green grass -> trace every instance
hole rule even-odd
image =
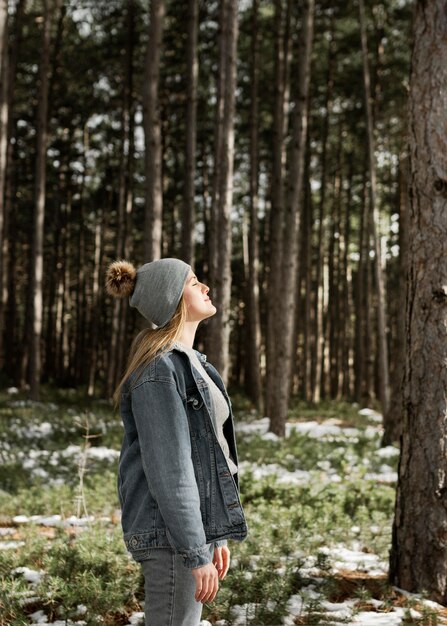
[[[383,580],[371,587],[366,579],[352,584],[347,597],[343,580],[331,573],[331,560],[325,552],[325,546],[357,544],[363,551],[376,554],[385,561],[388,556],[394,501],[394,487],[365,479],[366,472],[376,472],[383,463],[396,468],[397,458],[382,459],[376,455],[380,438],[366,433],[367,418],[358,414],[358,408],[345,404],[325,404],[313,409],[300,403],[290,411],[290,421],[335,419],[359,429],[358,435],[348,440],[315,438],[295,432],[283,440],[264,439],[260,434],[238,433],[239,460],[251,464],[241,475],[241,494],[249,526],[249,536],[243,543],[230,542],[232,564],[214,603],[204,607],[203,618],[214,623],[218,620],[234,621],[235,606],[247,606],[245,624],[278,626],[288,612],[287,604],[291,596],[302,596],[303,609],[298,623],[327,625],[327,616],[321,605],[322,600],[338,601],[351,597],[364,604],[373,596],[392,604],[396,594]],[[116,460],[89,461],[84,479],[86,509],[96,519],[84,528],[44,528],[36,524],[18,525],[12,538],[25,543],[14,550],[0,550],[0,603],[4,617],[0,624],[18,626],[28,623],[30,613],[42,608],[50,619],[82,619],[86,624],[124,625],[132,611],[141,610],[143,591],[139,565],[133,562],[125,551],[117,518]],[[14,515],[61,515],[63,519],[78,512],[79,479],[76,456],[66,458],[60,454],[69,446],[84,446],[87,423],[92,445],[119,449],[122,429],[120,419],[106,402],[82,400],[74,391],[53,391],[45,387],[42,403],[23,402],[23,398],[0,393],[0,443],[2,470],[0,505],[2,526],[9,525]],[[274,475],[254,479],[256,465],[273,463],[290,472],[300,469],[310,472],[309,480],[300,485],[279,483]],[[253,421],[255,416],[247,399],[235,393],[232,400],[237,421]],[[41,582],[35,585],[26,582],[14,569],[23,566],[45,572]],[[35,451],[51,451],[34,459],[34,468],[23,462]],[[318,577],[305,572],[310,564],[321,569]],[[328,480],[335,472],[340,478],[340,483]],[[85,613],[79,612],[79,604],[87,607]],[[52,426],[38,431],[46,421]]]

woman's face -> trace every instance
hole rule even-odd
[[[188,314],[187,321],[201,321],[215,314],[217,310],[208,296],[209,287],[199,281],[193,271],[191,269],[186,281],[183,293],[188,310]]]

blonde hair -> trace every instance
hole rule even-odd
[[[160,355],[170,349],[171,345],[178,340],[182,332],[187,316],[187,305],[183,295],[182,296],[176,310],[170,321],[163,327],[154,329],[148,328],[143,329],[133,340],[128,355],[125,371],[113,394],[114,408],[118,411],[122,388],[128,377],[141,367],[141,369],[136,380],[139,379],[143,371],[144,367],[150,363],[154,357]]]

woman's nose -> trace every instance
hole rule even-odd
[[[209,292],[209,287],[207,285],[203,284],[203,288],[206,294],[207,293]]]

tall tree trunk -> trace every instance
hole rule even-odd
[[[355,336],[354,369],[355,374],[354,385],[354,397],[357,402],[362,402],[368,396],[365,392],[365,380],[368,376],[369,341],[370,343],[369,330],[369,307],[367,301],[368,293],[369,251],[370,253],[369,239],[368,203],[366,189],[366,168],[363,175],[363,187],[359,234],[359,245],[358,243],[359,257],[356,278],[356,283],[354,303],[355,309]]]
[[[410,206],[406,317],[406,347],[404,401],[404,419],[390,566],[390,578],[393,584],[412,592],[425,592],[430,599],[447,605],[447,523],[446,508],[447,486],[446,458],[447,426],[447,386],[446,371],[447,349],[447,226],[446,215],[447,193],[447,119],[445,115],[445,86],[447,82],[447,43],[445,20],[445,3],[441,0],[429,0],[416,4],[410,87]]]
[[[342,269],[340,281],[341,283],[341,326],[340,355],[339,360],[341,364],[339,386],[344,399],[351,399],[351,361],[352,347],[350,326],[351,314],[351,288],[352,284],[351,269],[348,260],[348,253],[350,241],[350,210],[352,199],[352,185],[354,169],[353,158],[352,152],[348,154],[348,174],[347,191],[345,203],[343,235],[341,241],[341,248],[342,256],[341,261]]]
[[[122,130],[118,198],[118,228],[116,246],[116,254],[118,258],[126,258],[130,239],[127,229],[129,225],[129,212],[132,206],[133,138],[134,127],[133,122],[132,90],[133,86],[133,62],[135,7],[134,0],[128,0],[126,16],[126,45],[123,69],[123,99],[121,123]],[[121,375],[123,368],[126,337],[126,323],[128,310],[127,301],[120,299],[114,299],[112,311],[112,331],[107,371],[106,396],[111,397]]]
[[[250,213],[248,243],[248,278],[247,311],[246,321],[248,332],[248,349],[246,382],[248,393],[260,412],[263,408],[261,381],[260,356],[261,350],[261,335],[259,301],[259,234],[258,211],[259,139],[259,45],[258,22],[259,0],[253,0],[251,36],[251,99],[250,118]]]
[[[275,387],[274,379],[276,368],[276,323],[278,314],[280,281],[278,279],[281,273],[281,255],[284,214],[284,178],[286,158],[286,147],[285,138],[287,133],[289,118],[288,114],[290,93],[289,82],[289,73],[291,49],[290,34],[291,0],[287,0],[287,8],[284,12],[283,0],[275,0],[275,95],[273,117],[272,174],[271,189],[271,205],[269,225],[269,268],[267,276],[267,319],[265,397],[264,401],[266,414],[270,416],[274,412],[273,395]]]
[[[321,171],[321,177],[318,222],[316,279],[315,277],[316,290],[313,315],[314,325],[313,329],[314,343],[311,360],[311,376],[312,403],[319,403],[321,396],[321,369],[323,358],[324,335],[323,330],[323,269],[325,261],[325,254],[323,234],[323,228],[325,216],[325,208],[327,184],[327,156],[330,118],[332,113],[335,58],[334,27],[334,17],[332,12],[330,22],[327,65],[327,70],[325,104],[325,113],[322,136]]]
[[[145,140],[145,159],[146,197],[144,227],[144,263],[161,258],[163,197],[162,190],[162,163],[161,130],[159,107],[159,84],[160,62],[165,11],[165,0],[152,0],[150,4],[150,14],[149,37],[147,46],[145,66],[146,72],[143,95],[143,113]]]
[[[329,397],[333,399],[337,398],[338,393],[339,371],[340,364],[338,360],[339,354],[338,346],[339,342],[340,312],[340,300],[339,296],[340,282],[339,260],[340,238],[340,219],[342,188],[342,122],[340,118],[338,133],[338,144],[335,170],[334,175],[332,207],[331,222],[331,228],[328,257],[329,283],[329,300],[328,317],[329,335],[328,339],[329,361],[329,370],[328,374],[329,388]]]
[[[29,288],[32,295],[32,303],[30,319],[31,333],[30,367],[29,372],[30,396],[33,400],[39,400],[39,388],[41,372],[41,345],[43,306],[43,251],[45,200],[47,132],[48,86],[48,77],[50,57],[51,18],[54,7],[52,0],[43,0],[43,10],[42,47],[40,69],[40,81],[38,97],[37,132],[35,194],[35,204],[31,260],[31,272]]]
[[[375,256],[374,268],[377,294],[377,321],[378,343],[379,375],[379,393],[382,411],[386,415],[389,403],[389,374],[386,326],[386,303],[381,259],[382,259],[379,228],[380,217],[376,199],[376,177],[374,128],[371,103],[371,91],[365,16],[363,0],[359,0],[359,11],[363,65],[363,72],[367,134],[369,178],[370,212],[371,227]]]
[[[17,326],[15,317],[16,309],[15,295],[16,291],[13,276],[10,276],[10,270],[14,268],[16,240],[15,233],[15,215],[11,216],[13,177],[13,153],[15,145],[11,140],[14,135],[15,120],[13,113],[13,97],[15,89],[17,59],[22,37],[25,0],[19,0],[16,7],[12,32],[13,38],[8,58],[8,85],[7,89],[8,97],[8,123],[6,144],[7,148],[6,156],[4,190],[0,195],[0,220],[3,220],[1,241],[0,284],[0,329],[8,328],[6,335],[0,334],[0,368],[6,363],[15,380],[17,379],[17,351],[15,347],[15,336],[17,332]],[[3,322],[6,316],[7,323]],[[14,256],[14,262],[10,261]]]
[[[7,167],[7,157],[9,138],[9,107],[10,99],[8,91],[9,83],[9,56],[8,33],[8,4],[7,0],[0,0],[0,329],[3,329],[3,319],[4,315],[3,306],[3,290],[5,271],[4,254],[4,246],[5,228],[7,220],[6,213],[6,206],[4,201],[5,195],[5,186]],[[3,331],[0,331],[0,367],[3,367]]]
[[[222,53],[219,71],[224,77],[223,92],[218,93],[218,106],[223,109],[222,124],[219,120],[217,131],[221,130],[221,135],[216,142],[220,150],[214,163],[215,176],[219,173],[215,188],[216,194],[213,200],[213,210],[217,234],[211,283],[215,296],[213,300],[218,312],[210,319],[209,329],[210,355],[220,372],[225,382],[228,382],[229,374],[230,307],[231,301],[231,251],[232,247],[231,230],[231,213],[233,197],[234,122],[236,79],[238,22],[237,0],[222,0],[221,23]]]
[[[196,156],[197,112],[198,72],[198,54],[197,50],[198,40],[198,0],[188,0],[188,25],[186,59],[187,89],[186,121],[185,179],[182,243],[182,259],[193,267],[195,263],[194,236],[195,214],[195,188]]]
[[[298,239],[301,213],[300,209],[303,186],[308,114],[308,104],[315,1],[307,0],[303,16],[303,22],[299,60],[299,78],[295,102],[293,131],[289,173],[289,179],[286,208],[282,252],[281,290],[283,296],[276,326],[277,338],[277,349],[275,362],[282,365],[276,369],[275,386],[271,395],[274,409],[271,414],[270,430],[280,436],[284,435],[288,409],[292,368],[292,356],[296,350],[293,344],[295,313],[297,298],[298,254]]]
[[[301,377],[302,391],[302,397],[308,402],[311,397],[310,379],[311,361],[311,334],[312,326],[311,322],[312,300],[312,234],[313,206],[309,172],[310,160],[310,141],[308,136],[307,147],[306,170],[306,180],[303,221],[302,238],[302,249],[303,255],[302,272],[302,276],[304,284],[304,306],[303,315],[296,315],[296,336],[299,337],[299,328],[301,328],[303,337],[302,360],[302,373]],[[297,346],[297,341],[294,341],[294,345]]]

